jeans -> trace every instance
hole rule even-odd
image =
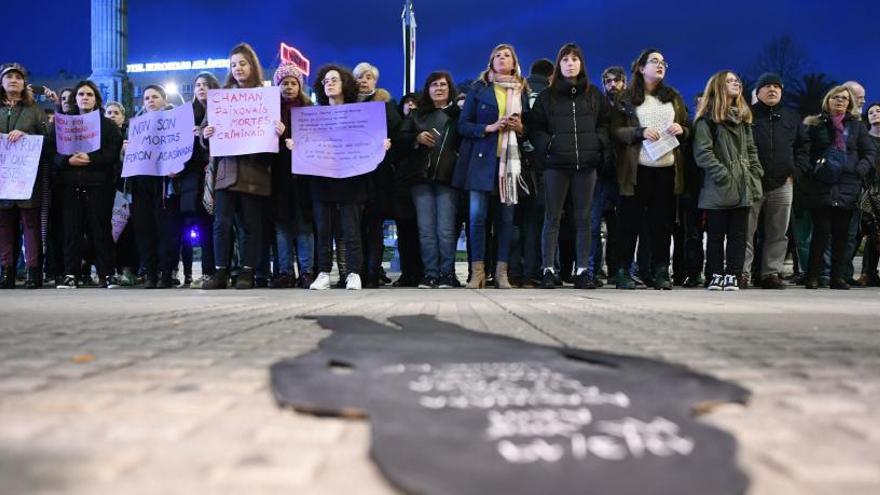
[[[851,217],[854,212],[853,210],[831,207],[824,207],[810,210],[814,226],[813,234],[810,245],[808,271],[808,277],[818,278],[821,273],[824,255],[830,236],[831,240],[831,256],[830,273],[832,278],[843,277],[846,258],[846,251]]]
[[[217,268],[227,269],[230,265],[232,246],[232,231],[234,219],[237,217],[238,233],[241,237],[241,262],[242,268],[255,269],[260,261],[263,236],[264,197],[224,189],[215,191],[215,207],[213,227],[214,254]]]
[[[418,184],[412,187],[411,192],[416,209],[422,262],[424,266],[424,275],[428,278],[436,278],[442,275],[455,273],[455,260],[457,239],[455,226],[456,200],[457,192],[448,186],[434,183],[430,184]]]
[[[689,195],[683,195],[677,197],[678,209],[678,219],[674,231],[674,249],[673,272],[676,278],[681,282],[686,278],[696,279],[702,273],[705,255],[703,244],[704,231],[703,224],[703,210],[699,210],[697,199]]]
[[[619,201],[618,186],[616,180],[599,179],[596,183],[593,199],[593,203],[590,218],[591,242],[588,271],[595,276],[601,271],[603,263],[607,262],[609,276],[617,270],[616,254],[618,233],[616,206]],[[601,227],[603,216],[606,220],[607,235],[605,249],[603,250],[601,234]],[[610,201],[612,205],[611,209],[606,209]]]
[[[483,262],[486,258],[487,219],[490,201],[498,201],[498,198],[485,191],[470,191],[469,234],[471,241],[471,262]],[[511,240],[514,212],[514,205],[495,204],[492,222],[497,243],[496,261],[505,263],[509,261]]]
[[[294,212],[295,218],[289,222],[276,222],[275,226],[278,254],[280,269],[280,273],[292,274],[295,260],[298,266],[298,274],[311,273],[313,270],[315,242],[314,231],[314,226],[311,218],[306,218],[302,209],[298,208]]]
[[[763,215],[763,252],[761,258],[760,274],[762,278],[772,275],[779,275],[782,271],[788,245],[787,233],[793,196],[793,183],[789,181],[775,189],[765,192],[761,200],[751,206],[746,235],[746,249],[743,273],[751,273],[754,257],[753,244],[754,236],[759,224],[759,217]]]
[[[361,222],[363,205],[359,203],[337,203],[314,201],[313,206],[314,220],[317,231],[317,257],[318,271],[329,273],[332,269],[333,259],[332,255],[334,212],[338,213],[344,247],[345,261],[345,273],[350,274],[361,274],[363,262],[363,251],[361,239]],[[340,275],[344,271],[340,268]]]
[[[640,237],[643,224],[649,233],[649,243],[638,242],[640,246],[650,244],[649,250],[652,267],[640,266],[641,271],[662,269],[668,267],[670,259],[670,247],[675,207],[674,184],[675,172],[673,167],[650,167],[638,165],[637,182],[634,196],[621,196],[620,241],[621,249],[619,261],[622,268],[632,266],[637,237]]]
[[[593,192],[596,182],[596,174],[595,169],[570,170],[556,169],[546,169],[544,173],[546,206],[542,236],[543,268],[550,268],[554,266],[561,216],[567,194],[571,194],[573,207],[573,216],[572,220],[575,226],[576,264],[578,268],[587,268],[589,260],[590,240],[590,212],[593,201]]]
[[[706,273],[707,279],[716,274],[741,275],[744,262],[747,224],[750,211],[748,207],[717,210],[707,210],[707,226]]]

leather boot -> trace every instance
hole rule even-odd
[[[26,272],[25,289],[36,289],[42,286],[42,275],[40,269],[36,267],[29,267]]]
[[[484,262],[480,261],[471,263],[471,279],[465,287],[469,289],[480,289],[485,288],[486,282],[486,277],[484,267]]]
[[[504,262],[497,262],[495,272],[495,287],[499,289],[511,289],[512,287],[509,281],[508,274],[508,263]]]
[[[235,285],[235,289],[244,290],[253,289],[255,284],[254,270],[250,268],[244,267],[239,274],[236,280]]]
[[[2,267],[2,283],[0,283],[0,289],[15,289],[15,277],[16,275],[14,267]]]
[[[219,267],[213,275],[202,283],[201,289],[206,290],[212,290],[227,289],[229,282],[229,274],[227,269]]]

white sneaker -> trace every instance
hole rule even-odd
[[[362,286],[360,276],[356,273],[351,273],[347,275],[346,284],[346,290],[361,290]]]
[[[320,272],[313,282],[310,284],[309,289],[312,290],[325,290],[331,288],[330,275],[328,272]]]
[[[739,285],[739,281],[735,275],[725,275],[724,279],[723,288],[724,291],[740,291]]]

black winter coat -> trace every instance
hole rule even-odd
[[[810,143],[809,160],[800,178],[799,189],[803,208],[820,208],[829,206],[854,210],[857,204],[863,180],[874,165],[876,152],[867,129],[862,122],[849,115],[844,120],[844,127],[847,131],[846,144],[847,161],[837,183],[828,185],[816,179],[813,171],[818,161],[823,158],[827,150],[833,145],[835,132],[830,115],[824,113],[818,116],[810,117],[805,120]]]
[[[57,169],[58,177],[64,187],[72,188],[77,187],[101,187],[114,185],[115,180],[115,168],[118,163],[123,140],[118,126],[110,120],[102,115],[100,120],[101,126],[101,137],[100,148],[93,152],[88,153],[90,164],[83,166],[72,166],[69,161],[72,155],[55,154],[55,165]],[[51,134],[52,148],[55,151],[55,135],[53,130]]]
[[[759,101],[752,106],[753,118],[753,132],[755,143],[758,149],[758,156],[764,172],[762,184],[765,193],[778,188],[785,184],[788,178],[793,176],[797,168],[805,170],[809,155],[809,144],[807,135],[801,123],[800,115],[795,111],[778,105],[772,108]]]
[[[457,130],[457,122],[461,112],[457,105],[453,103],[442,109],[434,109],[429,112],[412,111],[404,121],[398,134],[399,146],[403,156],[404,149],[408,151],[401,160],[399,177],[403,184],[408,185],[427,182],[450,185],[457,160],[460,141]],[[433,149],[417,143],[416,139],[419,134],[426,131],[432,132],[437,141]],[[441,134],[433,133],[434,128]]]
[[[532,108],[529,121],[530,139],[545,168],[554,168],[578,170],[584,168],[599,168],[605,160],[611,161],[608,130],[610,119],[610,109],[606,100],[597,87],[585,80],[574,83],[563,80],[541,92]]]
[[[193,137],[193,153],[191,158],[185,163],[184,168],[178,175],[181,200],[180,207],[182,212],[188,214],[205,211],[202,205],[202,199],[205,177],[205,168],[211,159],[209,151],[203,146],[202,141],[199,137]],[[194,114],[194,121],[196,126],[206,125],[206,107],[195,99],[192,103]]]

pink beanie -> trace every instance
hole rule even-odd
[[[303,85],[303,73],[294,65],[292,63],[284,62],[276,70],[273,77],[274,86],[278,86],[283,79],[289,77],[295,77],[298,81],[301,88]]]

